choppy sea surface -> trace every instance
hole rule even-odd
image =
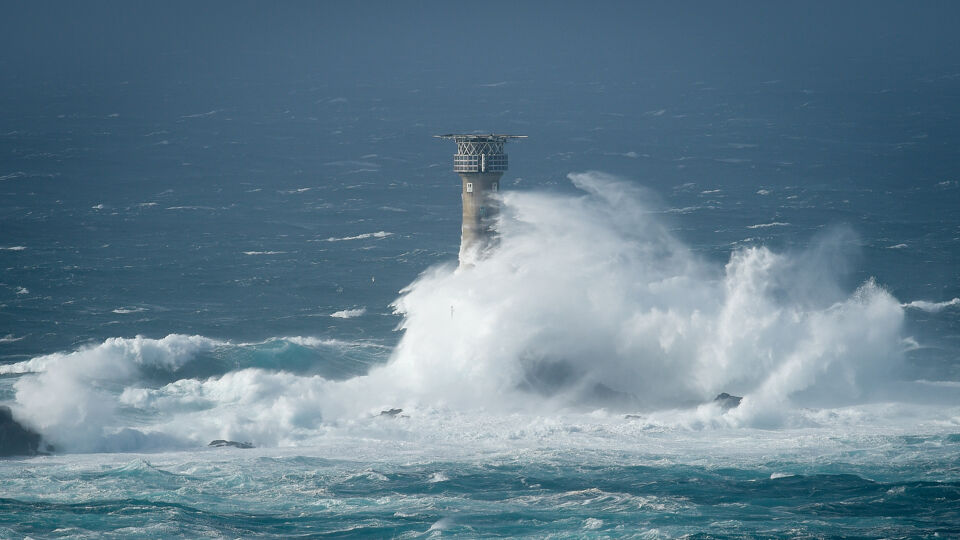
[[[655,83],[539,83],[521,78],[465,85],[455,97],[445,87],[400,80],[391,88],[329,84],[321,78],[258,83],[252,100],[249,80],[216,81],[223,92],[198,100],[176,81],[158,88],[119,79],[19,93],[0,102],[0,400],[55,447],[53,455],[0,460],[0,537],[334,536],[353,537],[505,536],[562,537],[952,537],[960,535],[960,196],[957,74],[931,71],[899,83],[773,80],[678,74]],[[475,267],[457,271],[460,181],[450,170],[453,149],[430,135],[477,128],[531,135],[510,147],[498,251]],[[712,401],[722,391],[745,398],[730,410]],[[207,447],[215,439],[251,442],[253,449]],[[455,116],[464,100],[483,104],[474,116]]]

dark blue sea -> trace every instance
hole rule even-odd
[[[960,536],[960,45],[953,24],[960,10],[948,3],[656,4],[237,3],[42,3],[8,5],[0,31],[0,402],[50,446],[49,455],[0,458],[0,538],[172,537],[945,538]],[[529,135],[509,144],[497,250],[471,268],[458,268],[461,181],[452,171],[453,143],[431,137],[454,131]],[[744,398],[735,408],[713,399],[723,391]],[[209,447],[217,439],[250,443],[254,448]]]

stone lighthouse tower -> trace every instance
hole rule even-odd
[[[462,233],[459,259],[461,267],[469,266],[484,256],[486,252],[496,244],[496,220],[499,213],[500,200],[499,195],[501,177],[508,167],[508,159],[503,147],[508,139],[525,138],[527,136],[493,134],[481,135],[459,134],[438,135],[437,138],[452,139],[457,143],[457,152],[454,156],[454,172],[458,173],[462,180]]]

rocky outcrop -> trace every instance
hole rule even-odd
[[[233,447],[243,449],[248,449],[255,448],[253,444],[249,442],[241,442],[225,440],[215,440],[210,442],[208,446],[213,447]]]
[[[30,429],[25,427],[14,419],[10,407],[0,406],[0,457],[45,455],[52,451],[52,447],[44,443],[40,434]]]
[[[734,396],[725,392],[718,395],[713,401],[718,404],[721,408],[725,410],[729,410],[735,408],[739,406],[743,398],[740,396]]]

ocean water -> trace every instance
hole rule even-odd
[[[960,79],[955,48],[930,49],[946,40],[936,10],[919,11],[926,33],[888,12],[859,22],[878,31],[859,41],[846,35],[851,10],[825,23],[816,40],[773,44],[769,58],[735,47],[705,60],[671,33],[692,23],[678,12],[647,29],[675,48],[643,61],[622,57],[571,71],[587,55],[619,45],[647,50],[632,25],[615,26],[601,39],[562,30],[610,23],[606,15],[565,8],[539,37],[573,56],[530,58],[497,44],[504,60],[479,77],[435,51],[418,62],[402,55],[422,42],[397,25],[374,22],[355,39],[329,25],[315,39],[301,4],[278,15],[299,41],[277,44],[273,30],[234,36],[230,17],[209,7],[173,44],[158,36],[177,27],[171,20],[122,15],[143,39],[106,33],[132,47],[108,54],[76,36],[74,57],[56,49],[0,57],[0,323],[0,401],[55,448],[51,455],[0,459],[0,537],[639,537],[643,538],[952,537],[960,535],[960,133]],[[498,251],[471,269],[458,270],[460,183],[451,169],[452,146],[430,135],[472,129],[530,135],[509,145]],[[770,35],[738,20],[744,9],[728,15],[746,47],[762,50]],[[765,28],[790,34],[792,14],[765,13]],[[711,26],[689,39],[731,45],[727,34]],[[313,56],[344,39],[347,63]],[[721,391],[744,397],[729,410],[712,401]],[[252,443],[253,449],[208,447],[215,438]],[[533,28],[537,10],[518,8],[517,19]],[[22,6],[24,21],[47,20]],[[586,51],[562,49],[570,39]]]

